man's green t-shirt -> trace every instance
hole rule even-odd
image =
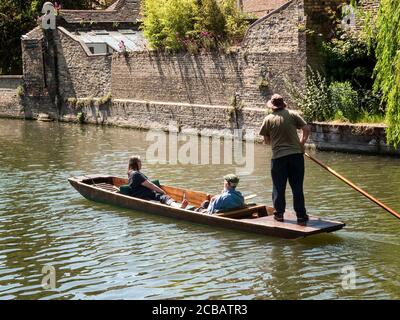
[[[259,134],[263,136],[269,136],[271,140],[272,152],[273,152],[272,159],[276,159],[293,154],[304,153],[303,146],[301,145],[299,137],[297,133],[297,129],[300,129],[307,125],[306,121],[298,114],[292,110],[282,109],[278,109],[269,114],[264,120]]]

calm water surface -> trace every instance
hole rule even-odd
[[[199,225],[87,201],[66,182],[69,176],[102,172],[125,177],[127,158],[133,154],[145,155],[150,142],[146,140],[146,133],[122,128],[107,128],[66,124],[0,120],[0,299],[273,299],[400,299],[400,222],[310,161],[306,162],[305,194],[309,213],[344,222],[348,225],[342,231],[299,240],[286,240]],[[400,158],[365,156],[316,152],[315,156],[347,177],[396,210],[400,212]],[[221,177],[236,168],[232,165],[160,165],[145,161],[144,173],[165,183],[213,193],[221,189]],[[270,203],[271,183],[269,176],[270,149],[258,144],[255,149],[255,170],[251,175],[242,176],[240,188],[245,194],[258,193],[255,201]],[[57,281],[55,290],[44,290],[41,285],[42,268],[48,264],[55,268]],[[354,269],[356,273],[355,288],[342,287],[345,267]]]

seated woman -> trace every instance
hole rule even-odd
[[[210,202],[207,208],[207,212],[210,214],[238,209],[243,208],[245,203],[243,195],[239,191],[235,190],[239,182],[239,178],[233,174],[229,174],[224,177],[224,188],[221,194],[213,197]]]
[[[163,190],[154,184],[141,172],[142,164],[139,156],[134,156],[129,159],[128,172],[129,185],[131,189],[131,196],[142,199],[147,200],[151,200],[158,201],[164,204],[177,208],[186,208],[188,204],[188,200],[185,200],[180,204],[176,202],[167,195],[164,190]]]

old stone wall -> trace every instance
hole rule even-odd
[[[197,105],[185,103],[147,102],[148,101],[114,99],[112,103],[100,107],[98,103],[75,110],[84,114],[86,122],[94,124],[113,125],[131,128],[167,130],[171,127],[184,133],[208,135],[227,135],[232,134],[232,129],[238,128],[238,121],[240,117],[245,117],[249,125],[248,129],[254,129],[256,141],[261,142],[261,137],[257,135],[261,122],[265,116],[265,109],[244,109],[238,114],[231,108],[224,106]],[[312,148],[320,150],[372,154],[400,155],[400,148],[396,150],[385,143],[385,126],[343,124],[311,123],[312,132],[308,144]],[[61,121],[77,121],[71,110],[65,113]],[[245,138],[251,133],[246,131]]]
[[[24,110],[21,103],[19,96],[17,95],[17,91],[14,89],[6,89],[0,88],[0,117],[5,118],[24,118]]]
[[[386,141],[385,126],[375,125],[336,124],[324,123],[317,123],[312,124],[312,130],[310,142],[316,149],[327,151],[337,151],[355,153],[377,154],[396,155],[400,155],[400,147],[396,150],[391,146],[387,145]]]
[[[111,63],[112,57],[108,55],[93,55],[68,31],[61,27],[53,31],[44,31],[39,27],[23,37],[22,44],[25,94],[23,100],[25,113],[27,118],[37,118],[40,113],[46,113],[57,119],[65,102],[69,98],[101,97],[109,93],[111,89]]]
[[[26,90],[26,94],[30,96],[39,96],[43,94],[46,86],[46,83],[44,75],[44,65],[43,56],[44,52],[43,47],[44,43],[42,33],[36,34],[22,40],[22,51],[23,71],[23,75],[24,85]]]
[[[303,23],[305,18],[303,12],[303,8],[302,1],[293,0],[287,2],[281,7],[255,22],[249,29],[242,44],[243,49],[248,53],[265,53],[266,55],[272,53],[278,53],[297,52],[300,46],[300,40],[298,34],[299,24]]]
[[[17,89],[18,86],[22,85],[23,81],[22,82],[23,78],[22,75],[0,75],[0,89],[13,90]]]
[[[304,17],[302,1],[293,0],[252,25],[247,34],[240,50],[226,54],[218,52],[192,55],[188,53],[166,54],[150,52],[131,53],[128,57],[121,55],[114,55],[112,66],[112,93],[114,98],[185,103],[219,105],[234,105],[239,108],[265,108],[266,99],[273,93],[278,92],[283,94],[288,101],[290,97],[286,94],[285,77],[300,85],[304,84],[306,67],[305,44],[305,35],[299,32],[299,24],[304,23]]]
[[[304,9],[302,1],[293,0],[287,3],[256,22],[249,29],[242,44],[241,57],[242,69],[244,82],[240,94],[241,105],[245,108],[266,108],[266,100],[274,93],[280,93],[286,100],[290,102],[290,98],[286,91],[286,86],[285,81],[289,80],[300,86],[304,85],[307,61],[306,52],[306,38],[304,33],[299,31],[300,26],[305,23]]]
[[[80,42],[73,37],[69,32],[62,28],[58,28],[57,34],[55,38],[58,53],[57,57],[59,89],[61,99],[64,101],[69,98],[102,97],[111,91],[111,63],[112,59],[111,55],[92,55],[84,49]]]
[[[359,5],[362,9],[367,10],[374,12],[377,12],[379,7],[380,1],[381,0],[361,0],[360,2],[359,0]]]
[[[150,52],[135,52],[126,57],[122,54],[114,54],[112,66],[112,96],[119,99],[127,99],[170,102],[218,105],[229,105],[235,94],[242,84],[242,80],[237,53],[223,54],[217,52],[200,54],[178,53],[174,54]]]
[[[0,76],[0,117],[22,118],[24,117],[23,107],[22,107],[20,98],[18,94],[17,88],[22,85],[22,78],[21,74],[16,76]]]
[[[208,129],[215,132],[228,129],[229,130],[236,129],[236,120],[234,110],[225,106],[207,105],[201,105],[185,103],[153,102],[137,100],[113,99],[113,101],[104,105],[99,105],[98,101],[93,104],[80,107],[69,107],[71,110],[64,112],[63,121],[76,121],[76,117],[72,114],[79,112],[84,114],[86,123],[108,124],[143,129],[156,129],[167,130],[170,125],[178,126],[179,130],[197,132],[203,129]]]

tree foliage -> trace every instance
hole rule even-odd
[[[368,122],[382,118],[382,113],[375,107],[379,105],[379,100],[370,93],[366,91],[355,90],[350,81],[338,81],[328,82],[326,78],[318,71],[312,69],[309,65],[304,88],[294,83],[287,78],[285,79],[286,89],[292,100],[303,113],[306,121],[328,121],[337,120],[354,123],[368,120]]]
[[[299,87],[296,83],[294,83],[287,78],[286,77],[285,82],[288,93],[299,109],[303,112],[304,118],[308,121],[324,121],[331,120],[335,113],[331,99],[329,85],[325,77],[323,77],[319,71],[315,70],[315,72],[309,65],[306,79],[306,83],[304,88]]]
[[[142,27],[144,31],[145,36],[148,40],[152,48],[158,49],[162,48],[178,50],[183,48],[188,50],[214,47],[222,43],[232,42],[243,36],[248,27],[247,16],[237,8],[235,0],[143,0],[142,5],[144,19]]]
[[[400,145],[400,1],[386,0],[381,0],[379,11],[376,24],[376,55],[377,61],[374,72],[375,80],[374,87],[375,91],[380,91],[382,94],[382,102],[386,104],[386,117],[389,127],[387,131],[387,138],[388,142],[396,147]]]
[[[34,28],[37,24],[37,19],[41,14],[42,7],[46,0],[0,0],[0,74],[18,74],[22,73],[21,40],[21,36]],[[102,7],[108,3],[95,0],[59,0],[63,8],[74,9],[88,9],[96,7]]]

